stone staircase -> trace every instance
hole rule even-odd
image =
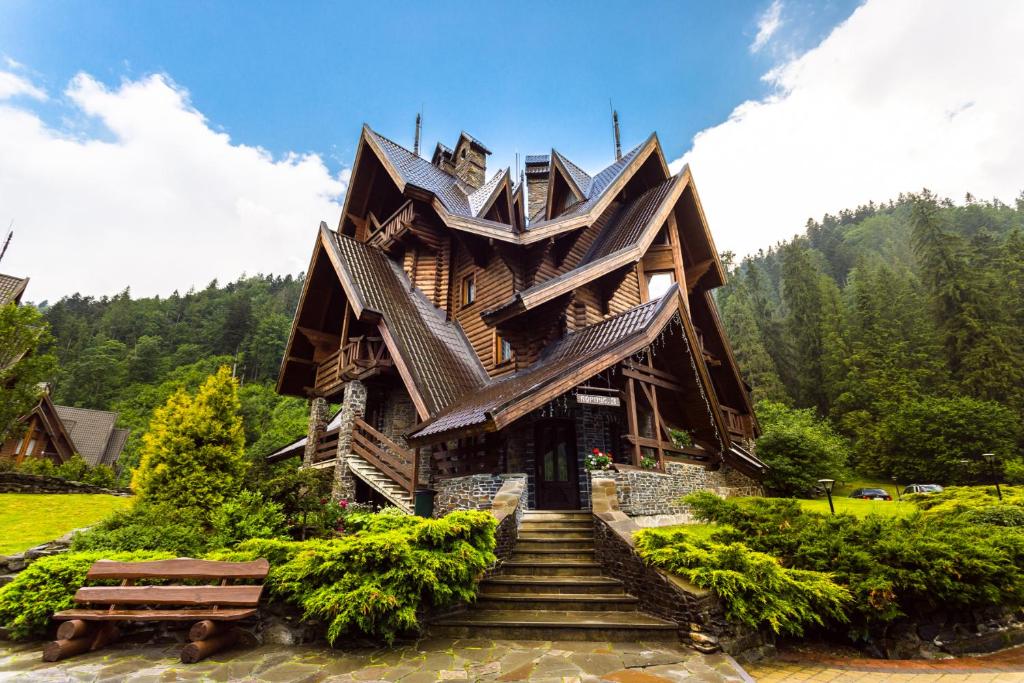
[[[407,490],[399,485],[392,479],[377,468],[358,455],[349,455],[346,460],[350,471],[391,503],[408,514],[413,512],[413,497]]]
[[[593,520],[589,511],[576,512],[526,511],[523,516],[516,545],[511,557],[481,583],[477,602],[464,611],[444,617],[432,624],[431,633],[439,636],[539,640],[674,641],[678,639],[678,625],[640,611],[637,598],[625,592],[620,581],[604,575],[595,555]]]

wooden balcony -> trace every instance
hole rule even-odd
[[[415,216],[413,200],[408,200],[394,213],[380,224],[371,213],[369,229],[368,243],[386,250],[411,228]]]
[[[334,395],[340,391],[346,382],[356,379],[364,380],[378,374],[391,371],[394,364],[381,337],[360,336],[349,339],[341,348],[327,356],[318,364],[314,388],[317,394],[326,397]]]
[[[725,420],[727,429],[732,436],[746,439],[750,439],[754,437],[753,421],[751,416],[742,414],[738,411],[728,406],[722,405],[720,407]]]

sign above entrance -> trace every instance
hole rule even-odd
[[[576,398],[577,403],[582,404],[617,407],[621,405],[619,397],[608,395],[600,395],[577,393]]]

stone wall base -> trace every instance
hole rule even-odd
[[[124,496],[132,495],[131,490],[126,488],[109,489],[80,482],[70,481],[59,477],[13,472],[0,472],[0,493],[28,493],[59,494],[68,493],[101,494]]]

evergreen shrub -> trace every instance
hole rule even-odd
[[[648,562],[684,577],[699,587],[712,590],[724,601],[727,617],[732,621],[756,628],[767,626],[778,634],[801,635],[808,625],[824,625],[826,620],[846,622],[845,607],[851,599],[847,588],[836,584],[829,573],[786,568],[774,556],[752,550],[740,542],[721,543],[693,538],[679,527],[667,529],[644,529],[636,535],[636,546],[640,556]]]
[[[803,511],[795,500],[771,499],[723,500],[705,491],[685,498],[696,518],[721,525],[709,540],[724,544],[742,542],[754,550],[775,556],[788,568],[831,573],[836,583],[847,587],[854,598],[848,611],[851,636],[864,638],[882,634],[891,622],[904,617],[914,620],[936,615],[996,607],[1015,608],[1024,604],[1024,529],[1002,523],[1013,519],[997,512],[964,514],[970,507],[948,505],[948,499],[976,497],[976,488],[970,492],[951,491],[945,504],[939,495],[923,497],[934,504],[930,511],[898,519],[873,515],[860,519],[850,514],[826,515]],[[984,493],[977,510],[1000,507]],[[985,514],[993,515],[986,523]]]

